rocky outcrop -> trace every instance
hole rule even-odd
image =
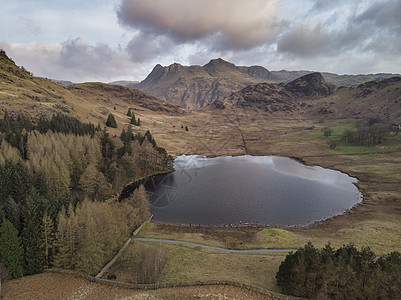
[[[284,88],[295,96],[305,96],[309,97],[320,96],[327,96],[333,93],[335,89],[335,86],[326,82],[321,73],[312,73],[301,77],[285,85]]]
[[[237,67],[241,72],[246,74],[250,76],[250,77],[263,79],[267,81],[271,80],[271,73],[265,68],[261,66],[252,66],[248,67],[244,66],[240,66],[238,67]]]
[[[224,99],[220,99],[214,102],[214,108],[223,109],[229,107],[249,107],[262,110],[273,113],[278,112],[284,112],[289,113],[299,109],[303,109],[308,105],[307,101],[312,99],[325,97],[335,92],[335,86],[326,82],[320,73],[313,73],[304,76],[291,82],[286,84],[282,83],[263,83],[249,86],[239,91]],[[305,102],[300,103],[301,100]]]

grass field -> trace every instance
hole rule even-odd
[[[280,253],[264,253],[246,254],[228,253],[191,246],[184,245],[164,244],[153,242],[142,242],[136,241],[131,243],[124,253],[116,262],[106,275],[111,274],[115,274],[118,281],[131,282],[129,274],[133,272],[130,261],[143,250],[148,251],[160,249],[165,252],[167,261],[159,280],[161,282],[168,282],[220,280],[227,280],[245,283],[278,292],[274,278],[279,266],[285,255]]]

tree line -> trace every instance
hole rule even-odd
[[[284,293],[295,296],[304,297],[315,299],[399,299],[401,292],[401,253],[396,252],[383,256],[379,257],[368,248],[363,248],[359,250],[352,244],[343,246],[335,251],[329,244],[322,249],[316,249],[310,242],[294,253],[290,253],[281,264],[278,272],[276,276],[277,283]]]
[[[172,158],[168,156],[164,149],[158,147],[150,132],[143,134],[133,133],[130,127],[123,130],[120,137],[111,137],[106,129],[100,130],[91,124],[85,124],[74,118],[56,115],[46,119],[32,120],[24,115],[12,116],[6,114],[0,121],[0,274],[8,273],[9,279],[40,272],[45,268],[53,266],[77,270],[93,275],[115,252],[136,226],[149,216],[148,198],[143,187],[134,192],[132,196],[119,202],[114,195],[126,184],[136,178],[155,172],[169,169]]]
[[[359,126],[356,131],[350,130],[346,130],[344,133],[344,139],[354,145],[365,145],[369,146],[381,144],[386,136],[389,134],[389,130],[388,126],[381,124],[376,124],[369,126]]]
[[[84,123],[73,117],[59,113],[54,114],[49,118],[45,116],[41,116],[35,121],[25,114],[20,113],[16,116],[10,116],[6,110],[2,119],[0,119],[0,143],[3,138],[13,147],[18,149],[23,159],[27,159],[26,155],[27,155],[26,145],[28,137],[28,133],[35,130],[43,134],[47,133],[50,129],[54,133],[58,132],[66,134],[72,134],[81,136],[86,135],[95,136],[96,131],[100,131],[100,126],[95,127],[92,123]]]

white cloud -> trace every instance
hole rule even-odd
[[[4,48],[7,53],[18,65],[22,65],[28,70],[34,73],[34,75],[55,79],[70,80],[75,82],[90,81],[111,81],[118,78],[123,78],[136,79],[143,78],[148,71],[147,65],[133,63],[130,58],[128,53],[123,49],[113,49],[105,44],[89,45],[83,40],[78,38],[73,40],[69,40],[61,44],[41,42],[37,42],[28,44],[21,44],[0,42],[0,48]]]
[[[219,57],[243,65],[262,65],[270,70],[287,69],[306,69],[340,73],[389,72],[398,73],[401,60],[399,53],[401,46],[401,2],[397,0],[363,0],[359,1],[333,0],[183,0],[90,0],[53,1],[38,0],[33,2],[3,1],[0,22],[0,37],[6,41],[0,44],[16,62],[39,76],[77,81],[96,80],[108,81],[118,79],[143,80],[157,63],[167,65],[176,62],[184,64],[206,64],[210,59]]]

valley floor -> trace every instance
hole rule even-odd
[[[353,146],[343,140],[342,136],[344,131],[355,127],[355,120],[309,120],[293,118],[269,119],[267,115],[258,114],[252,116],[245,111],[238,115],[217,112],[217,116],[204,112],[193,114],[193,118],[189,116],[154,120],[155,127],[151,130],[163,146],[176,155],[184,154],[195,154],[211,156],[224,155],[275,155],[293,157],[309,165],[318,165],[328,168],[337,169],[359,179],[358,186],[363,195],[363,202],[344,214],[306,227],[258,228],[244,227],[234,228],[204,227],[150,223],[140,232],[139,237],[177,240],[233,249],[257,249],[261,248],[296,249],[310,241],[319,248],[330,242],[335,249],[351,242],[358,247],[370,247],[376,254],[381,255],[396,251],[401,251],[401,183],[401,135],[391,134],[382,145],[374,146]],[[160,282],[215,279],[240,281],[279,292],[275,282],[275,275],[286,254],[219,254],[209,250],[182,245],[166,245],[135,241],[127,250],[125,259],[109,271],[124,281],[130,281],[129,257],[146,247],[162,247],[166,253],[167,263],[160,278]],[[331,137],[325,138],[320,130],[325,127],[332,127],[333,133]],[[335,150],[329,148],[330,140],[336,140],[338,144]],[[181,123],[189,126],[189,132],[179,130]]]
[[[179,116],[164,116],[156,114],[138,115],[145,122],[160,146],[165,147],[168,152],[175,155],[196,154],[209,156],[230,155],[273,155],[293,157],[309,165],[317,165],[342,171],[359,180],[357,185],[363,195],[363,202],[344,214],[306,227],[261,228],[240,227],[236,228],[196,227],[150,223],[140,232],[139,237],[171,239],[233,249],[256,249],[260,248],[297,249],[310,241],[318,248],[330,242],[334,249],[351,242],[359,248],[368,246],[378,255],[401,250],[401,154],[401,134],[389,136],[384,143],[378,146],[352,146],[342,139],[343,131],[355,127],[355,120],[314,119],[288,115],[272,119],[266,114],[244,110],[239,113],[201,111]],[[163,245],[166,258],[166,264],[159,279],[163,282],[218,279],[242,282],[279,292],[274,278],[285,254],[225,254],[202,248],[183,245]],[[96,295],[106,299],[185,299],[189,298],[212,299],[258,299],[259,295],[248,295],[246,291],[225,287],[185,288],[150,291],[129,291],[100,286],[72,276],[46,273],[7,282],[3,289],[5,299],[23,299],[29,295],[29,299],[54,299],[58,287],[66,287],[61,290],[66,299],[96,299]],[[119,280],[128,281],[132,280],[129,266],[130,258],[143,248],[162,247],[157,243],[134,241],[127,249],[121,259],[108,271]],[[326,139],[321,131],[325,126],[333,129],[333,135]],[[329,148],[330,140],[336,140],[338,144],[335,150]],[[190,130],[184,131],[186,125]]]
[[[240,112],[229,112],[223,111],[194,113],[189,116],[155,120],[152,130],[157,140],[171,153],[176,155],[185,154],[195,154],[211,156],[226,155],[272,155],[293,157],[309,165],[316,165],[342,171],[359,180],[357,185],[363,195],[363,202],[343,215],[308,226],[281,228],[278,235],[274,229],[260,229],[254,234],[255,238],[244,241],[240,239],[235,242],[243,248],[256,248],[260,247],[275,248],[288,248],[301,247],[308,241],[312,241],[318,248],[330,241],[335,248],[351,242],[359,247],[368,246],[374,251],[380,254],[401,250],[401,217],[401,134],[389,136],[380,146],[354,146],[342,140],[344,130],[355,128],[356,120],[313,119],[290,115],[272,119],[269,115],[258,112],[244,110]],[[221,242],[231,236],[220,228],[210,229],[207,235],[195,228],[188,228],[184,230],[189,236],[185,240],[197,242],[198,237],[207,237],[214,244],[227,246],[227,242]],[[167,228],[167,237],[175,239],[180,235],[180,230]],[[330,127],[333,131],[332,136],[325,138],[320,130],[325,127]],[[338,144],[335,150],[329,148],[330,140],[336,140]],[[176,130],[181,124],[188,125],[190,131]],[[163,226],[158,226],[154,233],[159,233]],[[154,237],[151,232],[148,237]]]

